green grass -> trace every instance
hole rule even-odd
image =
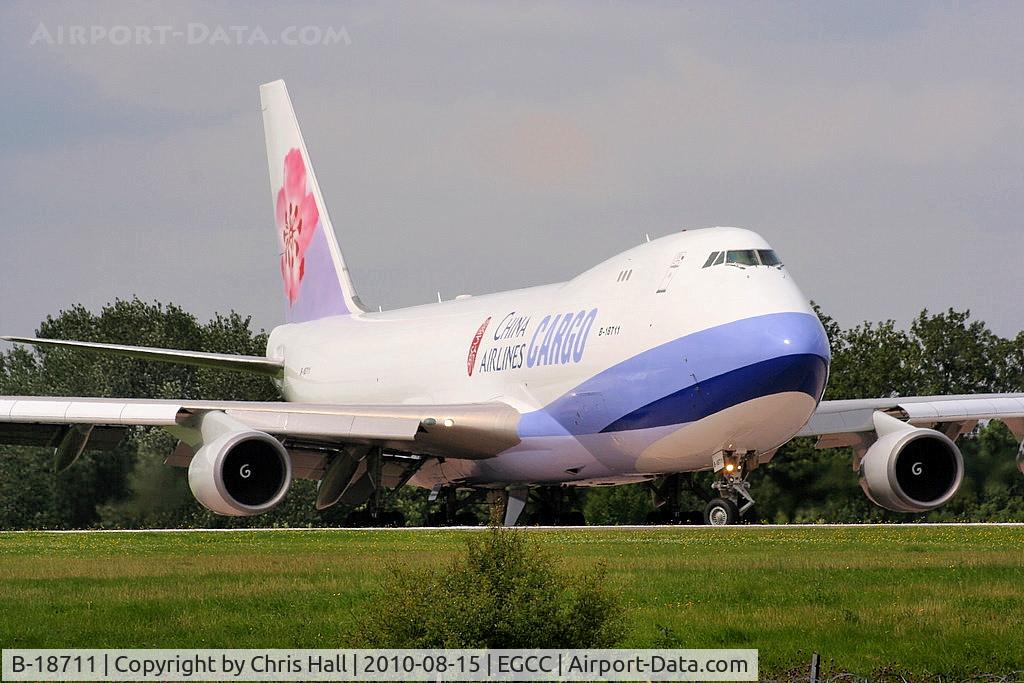
[[[763,676],[806,664],[815,649],[837,669],[867,674],[889,666],[918,675],[939,674],[954,678],[976,673],[1004,673],[1024,669],[1024,527],[937,527],[769,528],[532,531],[572,570],[604,561],[628,608],[628,646],[747,647],[759,649]],[[369,592],[387,567],[420,568],[442,566],[463,549],[467,531],[316,531],[114,534],[0,534],[0,647],[345,647],[342,633],[354,627]]]

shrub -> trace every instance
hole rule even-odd
[[[452,648],[525,648],[612,647],[623,635],[623,609],[617,597],[605,587],[605,568],[600,565],[572,574],[560,568],[552,555],[524,532],[493,528],[484,533],[471,536],[466,553],[445,569],[420,571],[397,568],[390,570],[365,607],[352,640],[365,647]]]

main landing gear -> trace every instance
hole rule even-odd
[[[449,526],[478,526],[482,523],[475,510],[481,502],[482,496],[480,490],[460,490],[453,486],[443,486],[439,484],[432,489],[428,499],[431,503],[439,500],[441,504],[428,515],[425,525],[434,527]]]
[[[499,524],[506,527],[516,526],[523,520],[531,526],[582,526],[586,524],[583,514],[574,508],[574,492],[563,486],[533,486],[520,485],[497,489],[487,490],[487,499],[490,509],[490,519],[492,524]],[[528,503],[531,503],[531,513],[524,517],[523,513]]]
[[[378,446],[359,446],[353,445],[337,450],[328,457],[325,471],[318,483],[316,505],[318,512],[339,505],[349,510],[344,522],[346,526],[359,527],[405,527],[405,520],[401,512],[388,505],[393,496],[413,475],[423,464],[422,458],[387,454]]]
[[[704,510],[704,520],[706,524],[720,526],[738,523],[742,515],[754,505],[754,500],[749,492],[750,484],[746,479],[750,471],[757,467],[758,461],[756,453],[749,451],[743,454],[732,452],[723,452],[715,455],[713,461],[716,479],[712,486],[719,495],[707,504]]]

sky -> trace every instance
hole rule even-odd
[[[201,318],[235,309],[266,329],[282,322],[284,305],[257,85],[285,78],[342,249],[363,302],[388,309],[452,297],[564,280],[644,239],[686,229],[730,224],[755,230],[772,243],[803,290],[843,325],[892,318],[904,326],[921,310],[969,309],[1003,336],[1024,330],[1024,23],[1024,3],[859,2],[586,2],[205,3],[14,2],[0,5],[0,201],[4,247],[0,252],[0,334],[30,334],[44,317],[80,302],[94,311],[113,299],[132,297],[178,303]]]

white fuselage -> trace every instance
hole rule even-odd
[[[371,404],[445,404],[502,401],[521,411],[518,445],[491,459],[430,461],[412,481],[419,484],[456,483],[481,486],[520,483],[592,483],[632,481],[663,473],[707,469],[719,451],[755,452],[767,458],[806,423],[822,396],[829,358],[827,338],[807,300],[784,268],[764,265],[704,265],[712,251],[771,249],[758,234],[733,227],[680,232],[639,246],[614,257],[564,283],[472,297],[392,311],[333,317],[274,328],[268,344],[268,355],[284,359],[286,370],[281,389],[288,401]]]

